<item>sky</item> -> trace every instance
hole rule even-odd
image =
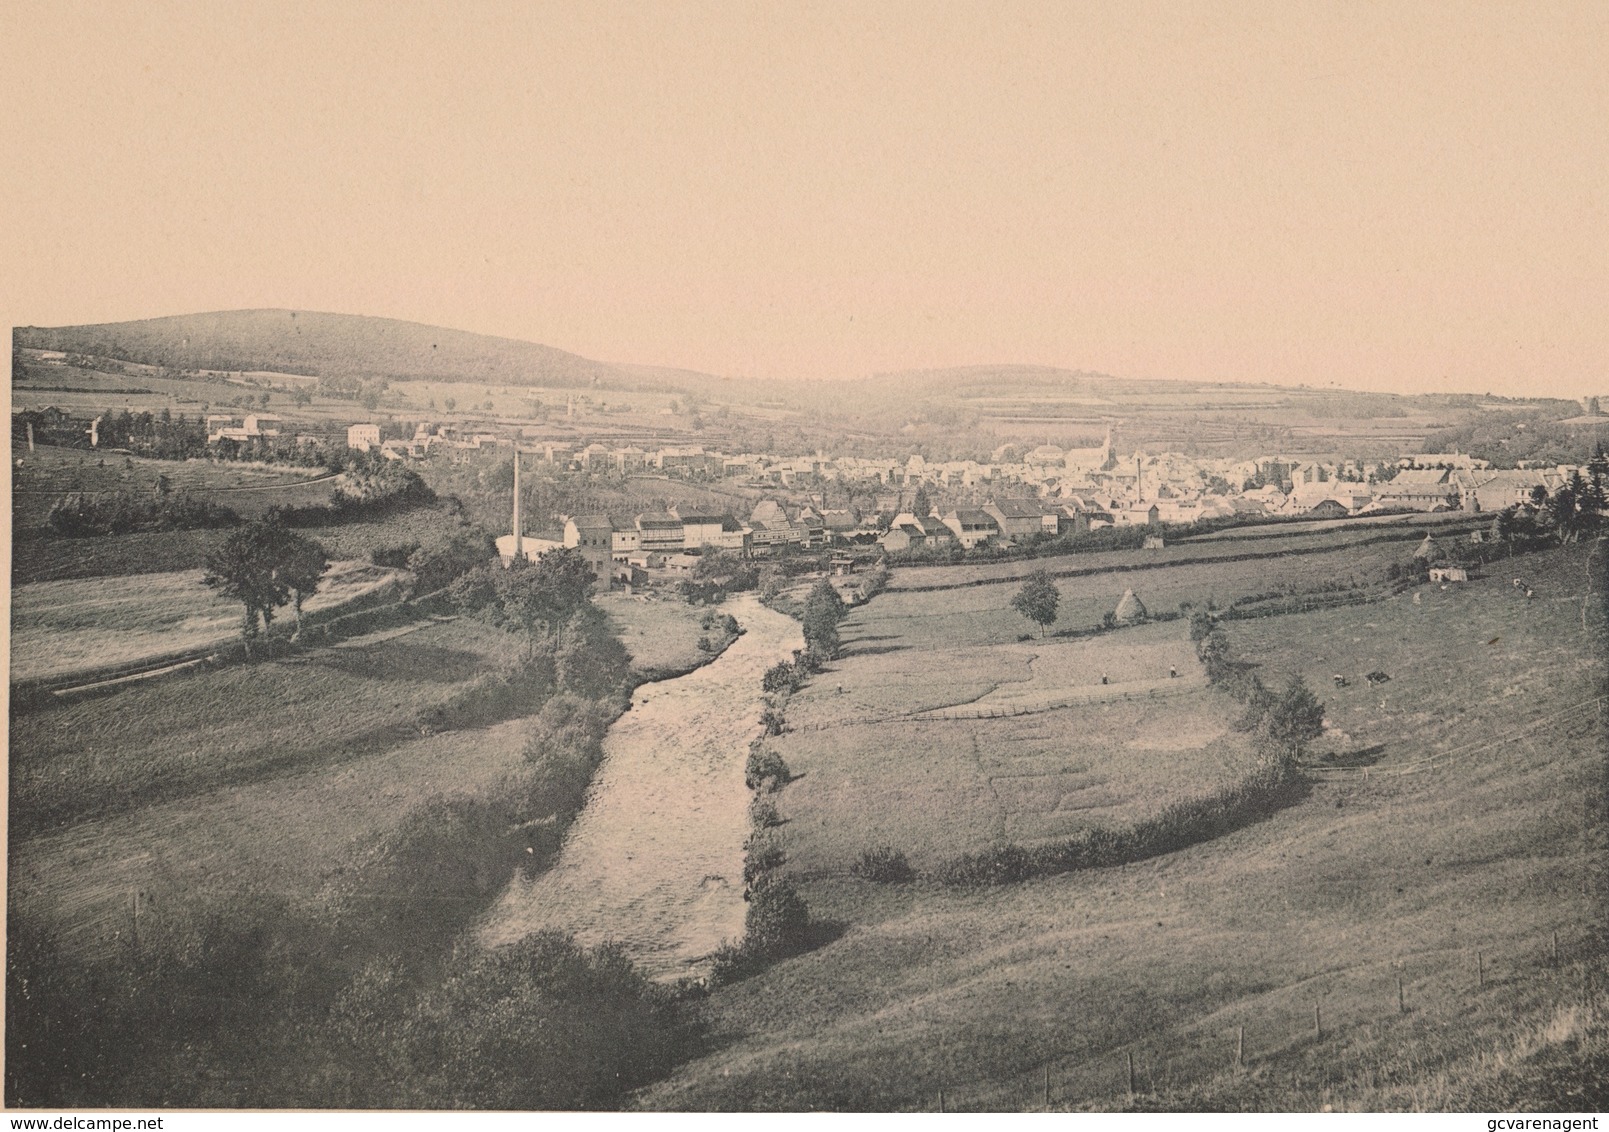
[[[594,358],[762,377],[835,378],[950,365],[1029,363],[1147,377],[1416,391],[1609,394],[1609,4],[1589,3],[956,3],[607,3],[252,2],[9,0],[0,13],[3,229],[0,310],[15,325],[90,323],[210,310],[271,307],[379,315],[542,342]]]

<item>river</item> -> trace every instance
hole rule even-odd
[[[507,943],[545,927],[569,931],[585,946],[614,940],[652,979],[702,973],[708,956],[724,940],[741,938],[746,905],[742,899],[743,844],[749,832],[744,768],[750,741],[760,734],[761,678],[765,670],[804,645],[799,624],[744,593],[725,605],[746,631],[717,658],[693,673],[638,688],[633,705],[611,728],[604,742],[604,759],[554,866],[532,879],[517,877],[491,913],[480,937],[489,945]]]

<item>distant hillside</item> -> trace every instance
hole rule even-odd
[[[570,387],[591,385],[664,387],[666,382],[540,344],[375,317],[281,310],[251,310],[184,315],[118,323],[50,328],[22,327],[13,331],[14,346],[86,354],[172,368],[232,371],[268,370],[328,377],[405,379]]]

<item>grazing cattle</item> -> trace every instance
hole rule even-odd
[[[1106,685],[1109,684],[1109,678],[1103,673],[1101,680],[1102,685]]]
[[[1179,674],[1176,667],[1170,667],[1170,678],[1177,678]]]
[[[1372,686],[1376,686],[1390,680],[1390,675],[1378,670],[1368,673],[1365,677],[1366,681]]]
[[[1333,679],[1336,687],[1345,687],[1349,686],[1349,680],[1345,675],[1339,674],[1334,674]]]

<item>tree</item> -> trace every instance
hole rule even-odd
[[[242,637],[247,646],[271,625],[275,610],[291,601],[295,595],[298,617],[302,598],[313,593],[328,564],[323,547],[285,528],[272,513],[266,519],[246,525],[230,533],[217,550],[207,556],[203,584],[243,604]]]
[[[1264,734],[1281,766],[1290,767],[1300,757],[1308,743],[1322,735],[1324,728],[1324,706],[1299,675],[1292,676],[1283,692],[1269,703],[1262,724]]]
[[[1547,500],[1546,515],[1562,543],[1572,541],[1579,525],[1579,500],[1586,487],[1578,471],[1564,484],[1560,485]]]
[[[1011,607],[1017,612],[1040,626],[1042,639],[1049,625],[1055,622],[1058,615],[1059,591],[1047,571],[1041,569],[1029,574],[1021,589],[1011,601]]]
[[[847,613],[847,607],[829,579],[823,577],[807,595],[801,620],[806,641],[811,652],[827,658],[836,655],[840,643],[836,627]]]
[[[449,597],[463,612],[479,614],[495,625],[534,634],[540,628],[556,629],[588,602],[595,577],[591,567],[575,548],[563,548],[546,552],[533,563],[520,558],[505,568],[492,563],[464,573],[449,585]]]
[[[454,397],[446,397],[443,402],[446,411],[453,412],[456,408],[457,403]]]
[[[912,511],[917,517],[922,518],[930,516],[934,508],[925,483],[918,485],[912,505]]]
[[[1210,681],[1217,683],[1228,673],[1229,647],[1227,639],[1221,630],[1215,627],[1203,638],[1195,643],[1198,658],[1203,665]]]
[[[1609,462],[1600,443],[1595,446],[1592,458],[1588,465],[1588,476],[1586,488],[1582,496],[1583,510],[1592,512],[1595,518],[1609,505]]]

